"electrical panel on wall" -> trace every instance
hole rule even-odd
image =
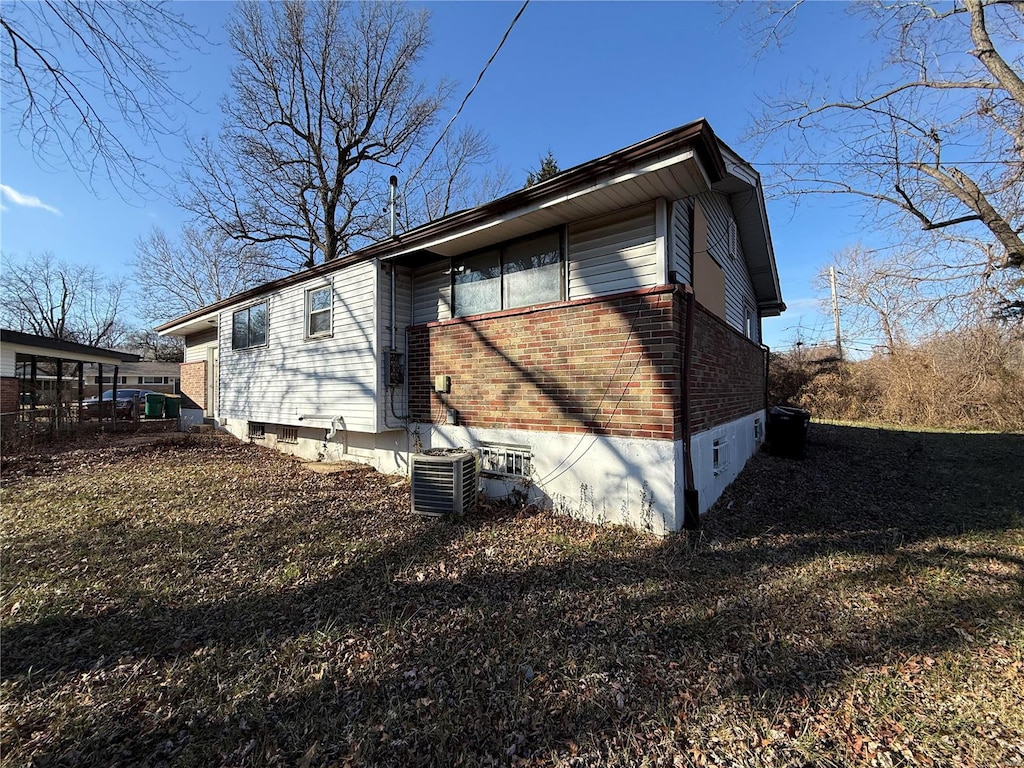
[[[404,354],[394,350],[388,350],[386,357],[386,374],[388,384],[393,386],[402,385],[405,381],[405,367]]]

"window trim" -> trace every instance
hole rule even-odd
[[[563,302],[567,296],[567,274],[568,248],[567,225],[559,225],[460,254],[449,259],[451,316],[455,318],[460,317],[470,317],[478,315],[537,306],[541,304],[528,304],[511,307],[505,306],[505,251],[519,244],[535,239],[539,240],[554,234],[558,234],[559,264],[559,298],[542,304]],[[470,259],[490,251],[498,251],[499,281],[498,290],[499,306],[485,311],[464,315],[458,314],[456,309],[457,293],[455,262]]]
[[[311,339],[329,338],[333,336],[333,306],[334,292],[332,283],[325,283],[305,289],[304,295],[304,338]],[[313,292],[327,290],[330,300],[329,306],[325,309],[318,310],[314,313],[311,308],[312,304],[311,299]],[[315,333],[311,332],[311,321],[314,314],[319,314],[324,312],[328,313],[328,330]]]
[[[254,302],[231,312],[231,323],[230,324],[231,344],[232,351],[242,351],[246,350],[267,348],[269,345],[269,300],[265,298],[261,301]],[[239,314],[243,312],[251,313],[252,309],[261,305],[264,307],[264,342],[258,345],[250,344],[243,346],[236,345],[235,332],[235,317]]]

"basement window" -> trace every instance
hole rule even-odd
[[[754,438],[755,442],[761,442],[763,438],[763,426],[761,418],[756,418],[754,422]]]
[[[713,441],[712,448],[712,455],[713,469],[716,476],[724,472],[728,465],[728,442],[723,438],[717,438]]]
[[[496,444],[497,443],[486,444],[481,444],[479,448],[481,460],[481,474],[486,476],[499,477],[525,478],[530,475],[531,461],[531,450],[529,446]]]
[[[261,439],[265,438],[265,423],[248,422],[248,426],[247,435],[249,439]]]
[[[297,427],[282,426],[278,428],[277,439],[279,443],[290,443],[294,444],[298,442],[298,431]]]

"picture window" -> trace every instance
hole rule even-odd
[[[562,298],[562,275],[563,253],[561,232],[550,232],[541,236],[513,242],[453,261],[454,312],[456,316],[465,316],[558,301]]]

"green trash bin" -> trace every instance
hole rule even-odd
[[[158,419],[163,417],[165,404],[165,395],[161,393],[157,393],[151,392],[146,395],[145,400],[145,417],[148,419]]]
[[[181,408],[181,397],[177,395],[167,395],[165,398],[165,417],[169,419],[179,417]]]

